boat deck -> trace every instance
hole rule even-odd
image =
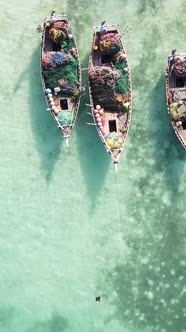
[[[108,134],[110,131],[109,126],[109,122],[111,121],[115,121],[116,123],[116,127],[120,129],[119,132],[123,131],[121,130],[125,131],[127,127],[127,117],[128,119],[127,113],[121,115],[116,112],[112,112],[106,111],[104,113],[105,117],[105,121],[104,130],[105,134]],[[118,130],[117,131],[118,133]]]
[[[89,80],[90,98],[93,116],[96,124],[99,135],[112,159],[114,163],[119,162],[120,156],[129,130],[131,115],[131,86],[130,73],[127,59],[120,35],[118,30],[115,25],[109,29],[106,25],[107,32],[101,35],[100,34],[99,30],[94,32],[91,53],[89,59]],[[117,81],[118,77],[126,75],[128,82],[128,86],[123,89],[123,93],[121,89],[110,88],[111,85],[116,86],[112,83]],[[98,86],[94,86],[95,83],[102,85],[107,85],[105,89]],[[111,50],[110,45],[114,45],[115,49]],[[117,67],[118,64],[124,67]],[[120,60],[125,60],[124,62]]]
[[[54,94],[53,96],[54,102],[56,109],[58,109],[60,111],[65,110],[63,111],[67,110],[73,112],[75,110],[75,106],[73,102],[72,104],[71,97],[63,95],[64,94],[59,93],[56,95]]]

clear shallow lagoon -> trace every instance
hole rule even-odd
[[[22,0],[11,2],[1,1],[1,25],[0,29],[1,45],[1,91],[0,95],[1,109],[0,151],[1,155],[0,174],[1,183],[0,192],[0,332],[186,332],[186,310],[184,303],[186,291],[184,277],[186,268],[185,251],[186,195],[186,153],[178,141],[170,124],[166,109],[164,85],[164,74],[167,54],[174,48],[181,52],[186,51],[185,38],[185,28],[186,4],[184,0],[172,1],[97,1],[46,1],[32,0],[27,3]],[[84,124],[90,121],[89,110],[84,104],[88,102],[88,94],[83,98],[75,129],[71,138],[68,150],[47,110],[41,88],[39,70],[39,52],[41,37],[34,30],[53,9],[59,12],[65,11],[71,19],[71,25],[78,44],[82,66],[87,67],[93,27],[105,19],[109,23],[119,23],[121,32],[128,25],[131,30],[123,39],[127,51],[133,86],[133,107],[132,122],[125,150],[122,155],[117,178],[112,164],[96,134],[95,128]],[[83,71],[83,84],[87,86],[87,75]],[[95,302],[95,295],[102,296],[101,302]]]

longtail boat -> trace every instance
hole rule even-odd
[[[78,112],[80,103],[81,81],[81,70],[78,52],[75,40],[72,34],[69,21],[66,15],[55,15],[54,10],[50,16],[45,18],[42,30],[42,38],[40,60],[41,81],[43,90],[48,107],[47,109],[51,114],[67,143],[72,131]]]
[[[166,96],[168,112],[171,122],[173,128],[178,138],[185,149],[186,149],[186,53],[176,54],[176,50],[172,50],[172,53],[168,57],[166,68],[165,82],[166,88]]]
[[[99,136],[111,158],[116,168],[120,158],[128,133],[131,120],[132,105],[131,86],[131,81],[129,67],[125,50],[122,41],[122,34],[119,34],[118,25],[106,25],[104,20],[100,26],[94,26],[93,37],[91,50],[89,58],[89,66],[88,70],[89,78],[89,89],[90,103],[93,119]]]

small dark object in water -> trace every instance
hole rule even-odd
[[[96,296],[96,303],[97,301],[100,302],[101,301],[101,297],[100,296]]]
[[[55,12],[56,11],[52,10],[51,15],[52,16],[54,16]]]

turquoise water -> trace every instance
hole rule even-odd
[[[167,54],[174,48],[181,52],[185,52],[186,6],[185,0],[147,1],[127,0],[106,1],[71,0],[67,1],[32,0],[27,3],[22,0],[11,2],[1,1],[1,50],[0,54],[1,64],[1,115],[0,148],[1,155],[0,174],[1,181],[0,194],[0,332],[182,332],[186,332],[185,283],[185,245],[186,199],[185,194],[186,154],[177,139],[170,124],[165,105],[164,74]],[[96,134],[95,127],[84,124],[90,120],[87,94],[83,97],[77,122],[70,141],[70,148],[66,147],[46,108],[41,88],[39,72],[39,58],[40,36],[34,30],[53,9],[59,12],[65,11],[71,17],[71,23],[78,45],[82,66],[87,67],[93,27],[105,19],[109,23],[119,23],[121,32],[128,25],[131,29],[123,39],[127,51],[131,72],[133,88],[133,107],[132,122],[125,149],[122,155],[117,177],[112,164]],[[87,87],[87,73],[83,70],[83,84]],[[101,296],[101,302],[94,302],[97,295]]]

